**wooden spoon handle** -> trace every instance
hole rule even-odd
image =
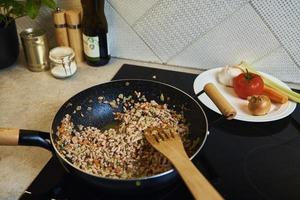
[[[196,200],[219,200],[223,199],[222,197],[215,189],[206,179],[201,173],[187,157],[183,156],[179,156],[175,159],[171,161],[175,167]]]

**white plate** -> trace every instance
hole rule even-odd
[[[208,70],[198,75],[194,82],[194,90],[195,94],[196,94],[203,90],[204,85],[210,82],[215,84],[218,89],[237,111],[237,115],[234,119],[251,122],[265,122],[277,120],[281,119],[289,115],[293,112],[296,107],[296,103],[289,101],[284,104],[274,104],[273,102],[270,111],[267,115],[261,116],[254,116],[250,114],[247,107],[248,101],[238,98],[232,87],[227,87],[219,83],[217,79],[217,73],[223,68],[213,68],[215,69]],[[203,104],[212,110],[220,114],[221,114],[217,107],[215,105],[205,93],[204,93],[197,98],[203,103]],[[270,75],[260,72],[261,74],[283,86],[289,88],[287,85],[278,79]]]

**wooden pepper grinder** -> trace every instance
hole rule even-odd
[[[69,46],[69,43],[67,29],[65,17],[65,11],[64,11],[59,8],[58,7],[54,13],[53,12],[53,17],[55,29],[55,35],[57,46]]]
[[[67,10],[65,14],[66,18],[68,35],[70,47],[74,50],[75,54],[75,61],[79,63],[84,61],[83,46],[82,39],[81,24],[80,26],[81,20],[81,15],[80,11],[74,10]]]

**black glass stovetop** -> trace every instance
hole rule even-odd
[[[257,123],[243,122],[234,120],[228,121],[221,119],[219,115],[208,109],[203,105],[206,114],[210,125],[208,138],[199,154],[193,160],[195,164],[211,183],[222,195],[225,199],[240,200],[268,199],[277,200],[285,199],[292,200],[300,199],[300,106],[298,105],[295,111],[289,116],[283,119],[271,122]],[[66,173],[57,160],[53,156],[37,177],[20,198],[20,200],[44,199],[63,200],[74,200],[85,199],[90,200],[99,199],[103,200],[116,199],[162,199],[166,200],[171,199],[192,199],[191,195],[180,179],[172,186],[154,194],[140,194],[136,196],[128,195],[122,196],[98,189],[96,190],[92,188]],[[123,65],[113,79],[117,79],[134,78],[155,80],[171,84],[193,95],[193,82],[197,75],[130,65]]]

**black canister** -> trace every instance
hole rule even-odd
[[[15,20],[12,20],[7,26],[4,22],[0,22],[0,69],[3,68],[8,67],[15,63],[18,57],[19,53],[19,45],[17,32],[16,27]]]

